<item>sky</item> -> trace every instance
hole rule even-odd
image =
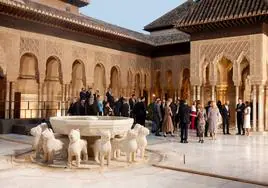
[[[81,13],[94,18],[98,19],[123,27],[136,31],[146,33],[143,29],[143,27],[169,11],[175,8],[187,0],[90,0],[90,5],[81,9]]]

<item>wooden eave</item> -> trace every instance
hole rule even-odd
[[[88,24],[88,23],[66,17],[48,12],[32,8],[20,3],[12,2],[8,0],[0,0],[0,14],[2,14],[22,19],[39,23],[46,25],[52,26],[58,28],[70,30],[76,32],[107,38],[113,40],[123,41],[132,44],[137,44],[135,45],[141,44],[149,46],[154,46],[153,42],[151,44],[142,40],[133,37],[119,32],[113,31],[109,29]]]
[[[250,25],[250,24],[254,24],[266,21],[268,18],[268,17],[267,13],[262,13],[255,16],[247,16],[240,18],[235,18],[235,17],[231,19],[227,18],[224,20],[216,21],[216,20],[209,22],[196,23],[185,25],[181,24],[174,26],[178,29],[184,32],[189,34],[199,32],[206,30],[209,30],[214,31],[218,29],[220,29],[234,27],[247,24]]]

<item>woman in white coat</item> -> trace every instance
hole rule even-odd
[[[249,134],[251,127],[250,122],[250,118],[251,110],[250,105],[248,101],[245,102],[244,117],[244,123],[243,127],[246,131],[246,135],[249,136]]]

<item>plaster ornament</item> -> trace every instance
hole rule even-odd
[[[110,131],[100,131],[99,133],[101,137],[101,138],[95,141],[94,148],[93,147],[95,160],[98,164],[99,162],[101,166],[104,166],[104,158],[107,157],[107,165],[109,166],[111,158],[111,151],[112,149],[110,139],[111,139],[111,135]]]
[[[63,142],[58,139],[56,139],[52,130],[53,129],[47,129],[43,131],[42,135],[43,141],[42,147],[44,152],[44,158],[45,162],[53,163],[53,160],[55,153],[63,149]]]
[[[68,163],[71,167],[72,157],[75,156],[76,158],[76,163],[77,167],[80,167],[81,157],[81,152],[83,156],[83,160],[86,161],[88,160],[87,145],[87,141],[85,140],[80,139],[80,130],[78,129],[72,129],[70,133],[69,134],[69,139],[70,141],[68,149]]]

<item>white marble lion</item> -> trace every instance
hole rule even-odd
[[[96,140],[93,147],[95,160],[98,164],[99,162],[101,166],[104,166],[104,159],[106,156],[107,160],[107,165],[109,166],[111,158],[111,145],[110,138],[111,140],[111,135],[110,131],[100,131],[99,133],[101,137],[100,139]]]
[[[138,149],[140,152],[142,160],[143,158],[144,160],[145,150],[147,146],[147,140],[146,136],[150,134],[150,133],[149,129],[145,127],[141,127],[138,132],[137,141]]]
[[[72,158],[74,155],[76,158],[76,163],[77,167],[80,167],[81,158],[81,154],[82,152],[83,160],[86,161],[88,160],[87,143],[87,141],[80,138],[80,130],[78,129],[73,129],[69,134],[69,139],[70,141],[68,149],[68,162],[69,166],[71,166]]]
[[[63,149],[63,147],[64,143],[60,140],[55,138],[54,134],[52,130],[47,128],[42,134],[43,142],[42,146],[44,153],[44,158],[45,162],[53,163],[54,154],[59,151]]]
[[[136,157],[136,152],[138,148],[137,141],[137,134],[135,130],[129,130],[124,138],[119,139],[115,138],[112,141],[113,155],[115,154],[113,153],[119,150],[126,153],[127,158],[127,162],[134,162]]]
[[[31,135],[34,136],[34,141],[33,139],[32,147],[35,152],[35,157],[37,158],[39,153],[42,151],[42,138],[41,136],[43,131],[48,128],[48,125],[46,123],[42,123],[37,126],[31,129],[30,132]]]

